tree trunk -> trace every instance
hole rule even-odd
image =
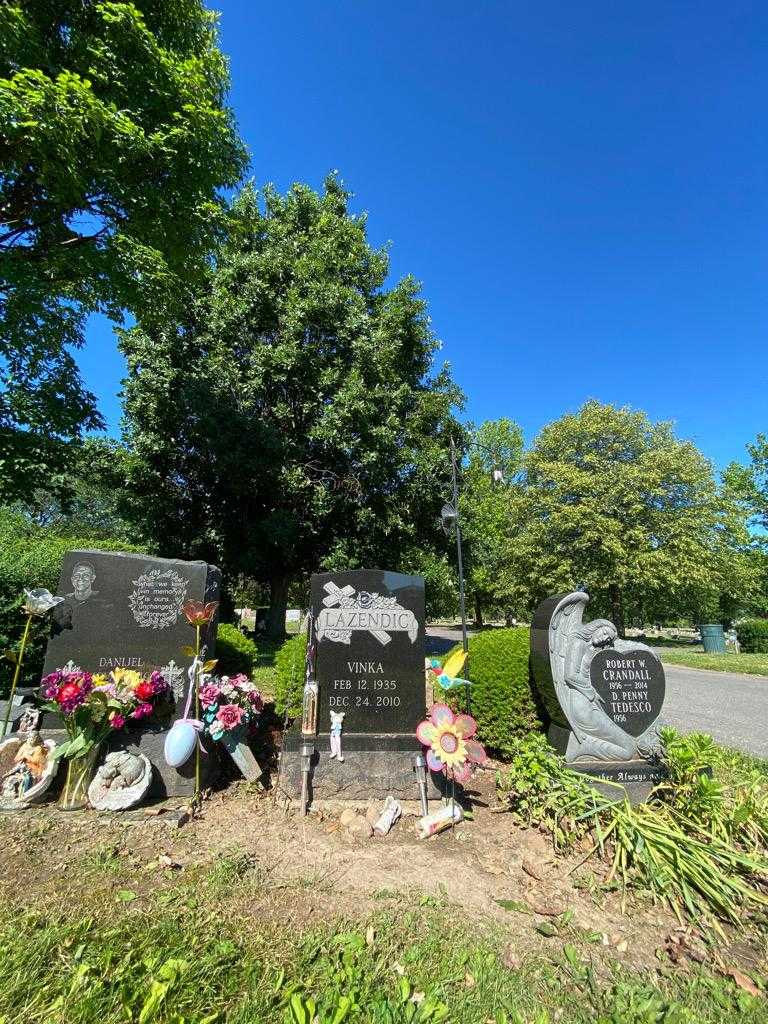
[[[477,629],[482,629],[483,627],[482,602],[479,593],[474,593],[474,609],[475,625]]]
[[[266,633],[271,638],[279,639],[285,636],[285,619],[290,581],[290,577],[283,575],[275,575],[270,582],[270,602]]]
[[[616,627],[619,637],[624,638],[625,634],[625,624],[623,595],[620,587],[613,583],[609,588],[609,597],[611,605],[613,622]]]

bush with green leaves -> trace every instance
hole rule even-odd
[[[306,647],[307,643],[306,633],[302,631],[284,642],[274,659],[277,675],[275,687],[275,708],[277,713],[282,716],[295,717],[301,713],[305,672]]]
[[[75,549],[140,552],[142,548],[117,540],[63,537],[46,528],[35,525],[20,513],[7,509],[0,509],[0,650],[17,649],[24,622],[21,606],[24,599],[24,588],[44,587],[55,593],[58,588],[63,558],[67,551]],[[45,619],[42,624],[36,624],[26,651],[22,680],[22,685],[35,685],[39,682],[48,632],[48,623]],[[0,693],[6,692],[10,684],[12,665],[6,660],[4,669],[0,662]]]
[[[217,661],[216,672],[220,675],[235,675],[241,673],[251,677],[253,673],[258,655],[257,645],[236,626],[228,623],[220,623],[217,630],[216,647],[216,655]]]
[[[668,904],[682,921],[683,911],[693,920],[723,936],[721,921],[741,925],[749,913],[765,914],[768,903],[765,885],[768,874],[765,822],[768,793],[762,771],[737,768],[729,781],[701,774],[708,762],[723,763],[719,750],[707,737],[681,738],[671,730],[663,731],[670,781],[655,788],[648,802],[632,806],[619,785],[604,782],[602,792],[591,790],[585,777],[569,770],[563,760],[539,737],[531,736],[521,741],[510,769],[497,774],[497,795],[520,821],[549,830],[557,847],[568,846],[588,831],[593,844],[589,852],[607,864],[606,883],[619,882],[625,895],[630,886],[649,891],[654,899]]]
[[[737,636],[741,652],[746,653],[768,653],[768,619],[748,619],[736,624]]]
[[[471,637],[469,643],[469,675],[471,682],[471,712],[478,724],[478,737],[491,752],[506,757],[513,755],[517,749],[516,740],[533,732],[540,732],[543,726],[534,695],[529,670],[529,655],[530,633],[527,627],[488,630]],[[448,703],[463,708],[464,692],[462,688],[451,693]],[[434,694],[436,700],[446,700],[445,692],[436,687]]]

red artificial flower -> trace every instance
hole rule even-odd
[[[79,685],[70,681],[60,687],[56,696],[56,701],[62,705],[71,701],[76,702],[80,696],[81,689]]]
[[[218,602],[212,602],[205,604],[203,602],[190,600],[183,604],[182,610],[189,623],[194,626],[204,626],[211,622],[214,616],[218,606]]]
[[[148,702],[155,694],[155,686],[149,681],[143,680],[135,687],[134,692],[137,698],[141,702]]]

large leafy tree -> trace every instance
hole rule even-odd
[[[0,496],[27,497],[40,485],[61,485],[67,460],[67,444],[100,423],[93,396],[83,387],[71,351],[82,344],[86,316],[98,310],[119,321],[125,309],[143,316],[163,294],[166,303],[200,272],[223,215],[218,189],[235,184],[245,167],[245,154],[225,102],[229,72],[217,44],[215,17],[199,0],[135,0],[131,3],[86,0],[11,0],[0,5],[0,411]]]
[[[609,613],[622,630],[627,611],[642,617],[688,614],[700,619],[714,614],[724,591],[735,600],[750,588],[748,553],[750,541],[743,514],[718,486],[710,464],[692,442],[677,440],[669,423],[652,423],[644,413],[590,401],[576,413],[565,416],[543,428],[525,459],[524,486],[513,501],[508,565],[512,584],[525,589],[532,605],[549,593],[584,583],[594,596],[596,609]]]
[[[131,450],[129,495],[134,517],[160,550],[218,559],[231,576],[241,573],[269,585],[272,632],[281,632],[289,584],[321,566],[402,565],[401,555],[435,533],[448,478],[447,437],[454,425],[450,408],[461,399],[445,368],[433,375],[433,356],[437,348],[416,283],[410,277],[386,289],[387,255],[369,247],[364,217],[350,214],[345,188],[331,175],[321,193],[297,184],[283,197],[269,187],[261,198],[249,185],[233,204],[227,239],[219,251],[207,285],[182,321],[165,323],[159,315],[122,335],[130,372],[125,384],[126,440]]]
[[[467,596],[473,609],[476,625],[483,626],[483,609],[508,610],[516,595],[510,588],[509,574],[505,572],[507,553],[506,540],[510,515],[510,502],[520,468],[523,448],[522,428],[510,418],[483,422],[477,430],[471,431],[466,441],[466,460],[463,466],[459,506],[461,516]]]

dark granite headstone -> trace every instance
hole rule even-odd
[[[317,574],[311,578],[312,610],[316,654],[315,673],[319,689],[317,754],[312,779],[312,792],[315,799],[378,800],[391,793],[402,799],[419,799],[411,759],[422,750],[414,732],[426,713],[424,659],[424,579],[381,570],[358,570],[349,572]],[[281,786],[293,797],[300,791],[299,734],[297,726],[286,735],[281,772]],[[343,763],[329,757],[331,712],[344,713],[342,739]]]
[[[155,558],[144,555],[75,549],[65,555],[58,594],[66,599],[54,610],[52,633],[46,652],[44,675],[70,663],[87,672],[108,674],[113,668],[129,668],[148,673],[155,669],[163,671],[173,688],[177,716],[182,711],[191,659],[182,649],[194,643],[194,631],[181,611],[184,601],[218,601],[220,571],[207,563]],[[193,780],[189,771],[178,772],[164,764],[163,749],[166,729],[133,729],[111,734],[110,746],[136,746],[149,757],[154,769],[153,796],[187,796],[193,791]],[[215,621],[202,639],[211,655],[215,646]]]

